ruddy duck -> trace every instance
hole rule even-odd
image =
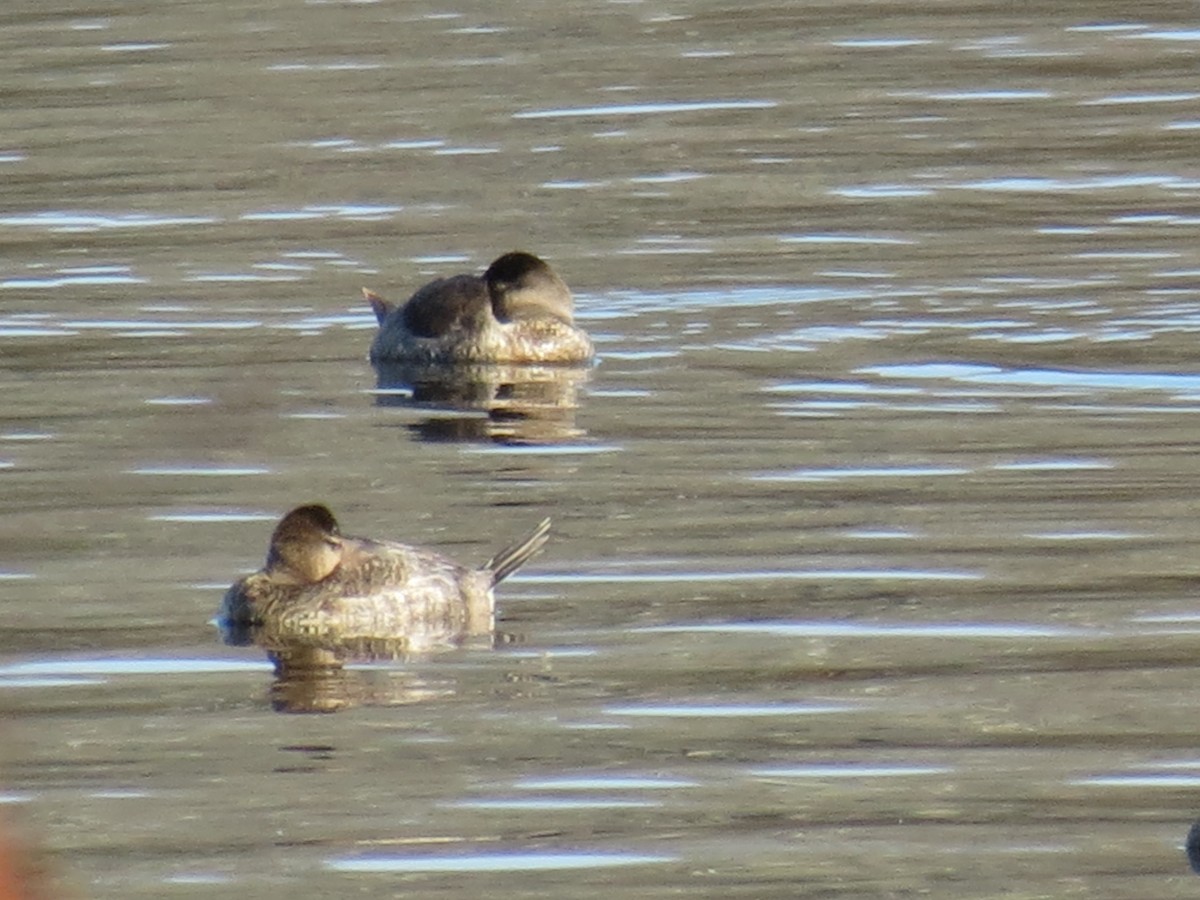
[[[547,540],[551,520],[546,519],[526,538],[500,551],[480,569],[467,568],[431,550],[389,541],[379,541],[342,535],[334,515],[324,505],[314,504],[294,508],[275,526],[264,568],[235,581],[224,597],[221,614],[225,624],[260,627],[278,636],[350,638],[355,637],[403,637],[419,645],[492,632],[494,607],[493,588],[542,549]]]
[[[591,360],[594,348],[585,332],[574,324],[572,292],[547,263],[535,255],[520,251],[508,253],[494,260],[482,276],[463,274],[435,280],[418,289],[404,305],[391,304],[365,288],[363,292],[375,313],[380,328],[370,348],[371,362],[468,363],[545,363],[578,364]]]

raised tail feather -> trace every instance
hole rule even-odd
[[[551,522],[550,518],[545,518],[528,537],[501,550],[486,563],[483,569],[492,571],[492,585],[497,584],[512,574],[536,554],[541,551],[548,539]]]
[[[361,290],[364,298],[370,305],[377,319],[377,324],[382,326],[393,307],[390,303],[374,292],[364,287]]]

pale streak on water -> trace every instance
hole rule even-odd
[[[1199,33],[1190,6],[942,4],[420,4],[262,1],[242,4],[10,5],[0,14],[0,78],[7,91],[0,147],[0,482],[0,687],[4,816],[48,850],[56,878],[85,897],[463,896],[554,897],[1194,897],[1182,841],[1200,810],[1196,509],[1200,307]],[[477,561],[546,514],[556,520],[550,550],[502,590],[504,645],[352,669],[324,684],[276,685],[260,650],[220,645],[210,622],[225,584],[260,561],[273,516],[313,498],[331,502],[350,531],[413,539]],[[529,422],[423,402],[415,388],[379,381],[363,359],[373,324],[360,285],[400,298],[427,277],[478,267],[513,246],[544,253],[573,285],[602,359],[585,383],[536,382]],[[278,714],[281,708],[339,710],[330,716]]]

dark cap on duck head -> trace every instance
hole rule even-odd
[[[495,315],[504,322],[525,314],[550,314],[568,323],[573,322],[573,298],[566,284],[545,261],[533,254],[522,251],[513,251],[500,256],[490,264],[483,277],[490,294]]]
[[[272,577],[291,583],[314,583],[328,577],[341,562],[343,545],[337,521],[329,508],[321,504],[310,504],[293,509],[281,519],[272,534],[266,568]]]
[[[504,254],[493,261],[485,271],[484,278],[488,283],[507,286],[515,286],[535,273],[553,273],[549,264],[534,254],[524,251],[513,251]]]

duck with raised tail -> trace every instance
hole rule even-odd
[[[543,520],[528,536],[500,551],[480,568],[469,568],[431,550],[395,542],[343,535],[332,512],[324,505],[312,504],[295,508],[280,520],[273,532],[265,566],[233,583],[224,597],[221,613],[223,624],[264,629],[273,635],[338,639],[367,637],[407,639],[417,646],[491,633],[494,623],[494,588],[541,550],[548,539],[550,519]]]

